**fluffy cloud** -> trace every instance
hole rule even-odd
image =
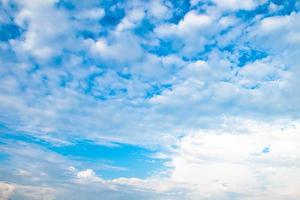
[[[214,0],[213,2],[217,4],[219,7],[223,9],[236,10],[242,9],[243,10],[251,10],[257,7],[257,6],[266,2],[265,0],[247,0],[243,1],[233,0]]]
[[[45,187],[32,186],[16,184],[12,184],[1,182],[0,183],[0,198],[4,200],[15,199],[34,200],[42,199],[43,200],[50,200],[54,199],[55,195],[55,193],[54,189]]]
[[[208,40],[213,33],[215,33],[218,27],[212,26],[215,21],[215,16],[206,14],[200,14],[193,10],[186,14],[182,20],[177,24],[163,24],[155,28],[154,32],[161,38],[166,39],[174,39],[174,42],[178,40],[178,44],[176,44],[175,48],[181,49],[182,53],[187,56],[191,54],[194,55],[195,53],[203,51],[205,45],[211,43]]]
[[[150,199],[154,197],[158,199],[216,199],[230,199],[234,196],[239,198],[256,200],[265,198],[284,199],[292,199],[300,196],[298,191],[300,166],[296,161],[300,158],[299,150],[299,141],[298,132],[300,127],[299,122],[289,122],[289,120],[274,121],[272,126],[268,123],[238,118],[225,118],[221,127],[213,129],[203,129],[186,134],[180,141],[177,148],[163,152],[170,160],[165,164],[169,166],[164,173],[156,174],[146,179],[121,177],[113,179],[103,179],[92,169],[79,170],[74,167],[61,167],[52,163],[58,163],[62,166],[67,166],[70,162],[50,152],[42,151],[47,156],[34,163],[34,174],[30,175],[23,170],[12,176],[18,176],[21,181],[23,176],[31,181],[31,185],[1,183],[1,195],[5,198],[10,197],[30,199],[34,199],[42,195],[47,199],[54,199],[58,198],[69,199],[75,198],[74,194],[80,193],[76,198],[84,197],[90,193],[92,199],[101,194],[106,198],[113,199],[141,198]],[[58,176],[53,186],[53,177],[48,173],[55,173],[64,174],[64,177]],[[34,150],[26,151],[31,153],[21,153],[23,158],[30,157],[30,154],[41,151]],[[45,171],[43,161],[56,167]],[[23,152],[18,149],[10,153],[16,156],[16,152]],[[44,182],[44,187],[36,186],[39,182]],[[63,187],[56,187],[60,182],[64,182]],[[18,169],[26,166],[15,165]],[[6,179],[13,175],[1,177]],[[21,160],[20,164],[25,162]],[[43,176],[44,178],[37,178]]]
[[[15,23],[21,27],[26,30],[22,40],[18,40],[12,41],[12,45],[15,50],[20,52],[24,56],[28,56],[27,52],[30,52],[32,56],[36,57],[37,59],[46,60],[54,56],[60,55],[65,47],[66,46],[71,44],[72,33],[71,28],[66,16],[63,12],[58,10],[54,8],[55,1],[50,0],[41,2],[39,1],[21,1],[20,3],[21,11],[15,15]]]
[[[1,1],[0,30],[0,50],[0,132],[6,132],[0,141],[0,148],[4,155],[0,154],[1,173],[0,198],[35,199],[42,195],[49,199],[92,199],[102,195],[104,199],[257,199],[292,199],[300,196],[295,187],[299,185],[298,142],[300,101],[299,88],[299,52],[299,4],[255,0],[235,1],[195,1],[179,3],[175,1],[160,0],[148,2],[132,1],[100,3],[96,1],[83,2],[73,1]],[[50,150],[56,145],[69,146],[80,141],[87,141],[114,146],[118,142],[160,150],[155,156],[166,159],[161,171],[146,178],[136,177],[120,177],[106,180],[93,164],[79,161],[66,155],[61,155]],[[6,138],[8,133],[15,138],[13,142]],[[27,136],[37,143],[27,142]]]
[[[101,8],[96,8],[94,9],[90,9],[81,11],[77,16],[79,19],[83,19],[98,20],[102,18],[105,14],[105,11]]]
[[[91,52],[96,58],[99,57],[108,62],[112,62],[113,64],[122,65],[133,62],[141,58],[143,54],[143,51],[139,43],[139,38],[129,33],[123,33],[115,32],[110,40],[104,39],[105,38],[100,38],[96,41],[87,40],[86,42],[89,47]],[[129,52],[128,49],[132,49]]]
[[[1,181],[0,186],[0,198],[4,200],[10,199],[9,198],[15,189],[16,188],[12,185],[6,183],[2,183]]]
[[[162,19],[171,17],[170,16],[170,12],[169,8],[165,5],[164,6],[163,1],[159,0],[154,0],[156,1],[152,1],[149,3],[149,7],[148,11],[150,15],[151,16],[155,18]]]
[[[299,184],[299,166],[295,160],[299,159],[300,154],[296,153],[299,146],[299,140],[298,135],[299,123],[287,123],[280,122],[275,126],[271,126],[267,123],[262,123],[246,120],[237,120],[231,119],[225,123],[222,129],[203,131],[192,133],[182,139],[178,154],[173,158],[172,163],[174,169],[171,173],[171,178],[176,181],[194,185],[198,198],[211,199],[219,198],[226,199],[227,193],[230,200],[230,194],[235,194],[247,199],[254,199],[273,198],[283,199],[296,198],[299,194],[297,187]]]

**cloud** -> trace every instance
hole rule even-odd
[[[285,48],[287,51],[292,50],[296,50],[298,54],[299,41],[299,37],[297,36],[299,31],[299,26],[297,22],[299,19],[299,15],[300,14],[293,12],[288,15],[278,16],[273,16],[265,18],[258,23],[251,30],[250,36],[257,37],[254,44],[261,45],[260,47],[271,51],[275,53],[281,54],[281,50]],[[282,39],[275,45],[271,41],[277,38],[279,37]],[[290,62],[295,60],[297,58],[293,58]],[[268,39],[265,38],[268,37]]]
[[[41,199],[46,200],[50,200],[54,199],[55,194],[54,196],[55,191],[51,188],[34,186],[15,184],[11,184],[3,182],[0,182],[0,189],[1,193],[0,195],[1,199],[5,200],[14,199],[34,200]]]
[[[152,199],[156,197],[159,199],[164,199],[164,197],[176,197],[176,190],[173,191],[172,183],[167,181],[159,184],[159,180],[146,180],[138,178],[131,178],[121,177],[113,179],[102,179],[92,168],[85,168],[86,164],[68,156],[63,157],[56,153],[37,144],[27,143],[18,143],[18,147],[14,147],[14,143],[10,143],[10,140],[5,140],[5,145],[1,144],[1,152],[4,152],[10,156],[9,160],[4,161],[4,165],[0,167],[1,179],[7,182],[0,182],[0,197],[4,199],[78,199],[86,198],[97,199],[100,195],[105,199],[140,199],[138,198]],[[14,166],[13,169],[6,168],[7,165]]]
[[[177,24],[169,24],[171,23],[162,24],[155,28],[154,31],[159,38],[166,39],[174,39],[174,42],[178,40],[178,44],[174,47],[182,51],[183,55],[187,56],[190,54],[194,55],[195,53],[203,51],[205,45],[210,43],[209,39],[211,35],[217,31],[218,27],[216,26],[212,26],[215,20],[216,16],[207,14],[201,14],[194,10],[187,13],[181,21]]]
[[[156,1],[152,1],[149,3],[149,7],[148,11],[150,15],[151,16],[158,19],[165,19],[170,17],[170,12],[169,8],[165,5],[164,4],[161,0],[154,0]]]
[[[127,14],[117,26],[116,29],[118,31],[122,31],[135,28],[139,26],[145,15],[145,10],[142,8],[135,8],[130,10],[129,10]]]
[[[59,11],[54,7],[55,1],[50,0],[41,2],[37,1],[23,1],[19,2],[20,11],[16,14],[15,19],[15,23],[27,31],[22,35],[23,39],[21,40],[12,40],[11,43],[14,49],[14,50],[18,52],[24,56],[28,56],[28,52],[33,56],[38,59],[42,60],[46,60],[53,57],[61,54],[63,50],[66,46],[70,46],[72,41],[72,34],[71,27],[66,16],[63,11]],[[47,12],[43,11],[47,10]]]
[[[86,169],[88,170],[80,171],[78,172],[77,175],[78,178],[86,178],[93,177],[95,174],[93,170],[91,169]]]
[[[18,173],[4,176],[4,180],[13,176],[19,176],[18,182],[13,184],[1,183],[3,195],[14,197],[34,199],[43,194],[46,199],[53,199],[57,198],[72,199],[74,194],[78,194],[77,198],[84,197],[90,193],[93,200],[97,195],[102,194],[104,198],[117,199],[127,199],[132,197],[150,199],[154,197],[161,199],[169,198],[174,199],[231,199],[233,195],[240,198],[251,199],[273,198],[280,199],[296,198],[299,194],[298,190],[300,166],[295,162],[300,156],[297,152],[299,148],[299,139],[297,134],[299,127],[299,122],[279,121],[274,121],[273,125],[268,123],[238,118],[226,118],[221,127],[193,131],[182,137],[177,148],[165,152],[169,160],[166,164],[170,167],[164,173],[156,174],[145,179],[120,177],[113,179],[103,179],[91,168],[80,170],[74,167],[67,167],[71,161],[63,159],[48,151],[43,151],[45,155],[40,160],[33,163],[35,173],[30,175],[23,170]],[[17,150],[24,159],[18,161],[21,165],[15,165],[16,169],[25,168],[23,160],[36,155],[37,148],[33,151],[21,151]],[[22,185],[22,176],[32,181],[30,185]],[[47,160],[47,165],[53,168],[44,168],[43,160]],[[56,178],[49,173],[65,174]],[[42,180],[44,187],[37,186]],[[61,182],[65,182],[62,187],[57,187]],[[12,155],[16,156],[16,152],[8,151]],[[45,177],[40,179],[41,175]]]
[[[4,200],[8,200],[11,195],[15,189],[16,188],[12,185],[6,183],[2,183],[1,181],[0,186],[0,198]]]
[[[104,61],[111,62],[115,65],[125,65],[128,63],[131,63],[140,59],[143,55],[143,51],[139,43],[139,38],[129,33],[123,33],[115,32],[112,36],[110,40],[104,39],[105,38],[100,38],[96,41],[88,40],[86,41],[87,45],[90,50],[92,55],[93,55],[97,58],[98,57],[103,59]],[[131,51],[127,51],[130,47]]]
[[[83,19],[98,20],[102,18],[105,14],[105,11],[101,8],[96,8],[94,9],[90,9],[81,11],[77,16],[79,19]]]
[[[266,2],[265,0],[247,0],[243,1],[231,0],[228,1],[224,0],[214,0],[213,2],[217,4],[221,9],[238,10],[250,10],[254,9],[258,6]]]
[[[260,199],[267,198],[283,199],[296,198],[299,194],[297,187],[299,184],[299,165],[294,161],[299,159],[300,154],[295,153],[299,147],[297,132],[299,128],[299,122],[291,123],[277,122],[275,126],[265,123],[250,120],[236,119],[228,119],[220,129],[208,130],[203,130],[191,133],[182,139],[176,154],[173,157],[170,164],[172,167],[170,174],[170,179],[176,183],[183,183],[194,189],[190,193],[190,199],[231,199],[230,194],[236,194],[238,198],[253,199]],[[267,146],[269,151],[263,152]]]
[[[47,0],[43,1],[16,1],[1,1],[0,29],[4,36],[0,38],[0,132],[4,133],[0,140],[0,156],[1,198],[24,199],[35,199],[42,195],[49,199],[94,199],[100,196],[104,199],[274,199],[291,199],[300,196],[295,186],[299,185],[298,146],[299,113],[300,109],[299,80],[299,4],[293,3],[249,0],[241,1],[194,1],[181,3],[165,0],[147,2],[137,1],[103,2],[93,1],[88,2]],[[138,175],[129,177],[117,176],[116,169],[124,169],[117,164],[124,158],[116,157],[115,163],[101,163],[97,160],[78,160],[70,155],[54,152],[54,148],[80,145],[81,140],[116,148],[124,143],[157,151],[154,156],[162,158],[160,171],[145,178]],[[113,178],[105,178],[99,169],[110,168]]]

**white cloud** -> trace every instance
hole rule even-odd
[[[5,148],[0,150],[14,155],[16,169],[26,169],[30,171],[21,170],[19,174],[11,174],[6,178],[17,175],[20,181],[26,178],[28,185],[23,185],[17,182],[9,185],[2,182],[1,195],[13,197],[17,196],[24,199],[36,199],[41,195],[47,199],[68,199],[83,197],[92,194],[91,199],[100,194],[105,198],[114,199],[128,199],[134,195],[148,199],[154,198],[159,199],[231,199],[231,194],[243,199],[259,200],[264,198],[285,199],[292,199],[299,196],[298,188],[300,177],[300,165],[296,161],[300,159],[298,151],[300,142],[298,135],[300,123],[289,119],[276,120],[271,122],[263,122],[240,118],[224,118],[222,125],[213,128],[188,131],[181,139],[177,148],[164,152],[168,159],[166,165],[170,166],[164,172],[145,179],[120,177],[106,180],[98,176],[93,169],[89,168],[79,171],[74,167],[65,166],[73,166],[69,161],[55,154],[36,148],[32,149],[22,143],[20,149]],[[61,188],[55,184],[61,181],[65,182]],[[110,196],[113,190],[118,196]],[[43,187],[35,186],[43,182]],[[33,163],[26,163],[29,159]],[[64,177],[59,176],[64,173]]]
[[[143,19],[145,15],[145,10],[142,8],[137,8],[130,10],[127,14],[117,26],[116,29],[118,31],[126,31],[126,30],[135,28],[140,24]]]
[[[173,24],[165,24],[158,26],[155,30],[155,31],[159,36],[164,37],[168,36],[177,35],[181,37],[183,37],[187,36],[187,34],[191,35],[200,33],[204,34],[208,30],[206,29],[213,21],[213,20],[210,15],[203,14],[199,14],[195,11],[193,10],[189,12],[184,16],[184,18],[177,24],[179,25]]]
[[[199,131],[186,136],[181,141],[178,152],[173,158],[170,165],[174,168],[170,174],[172,180],[194,186],[195,190],[193,193],[196,199],[225,199],[226,194],[233,193],[243,196],[247,196],[251,199],[262,199],[266,197],[275,197],[279,199],[290,199],[297,198],[299,195],[297,188],[299,184],[300,172],[300,167],[296,160],[300,158],[300,154],[296,152],[299,147],[299,141],[298,132],[300,127],[299,123],[286,123],[282,122],[270,124],[246,120],[237,120],[229,119],[224,125],[222,129]],[[262,152],[265,147],[269,147],[269,152]]]
[[[151,178],[144,179],[134,178],[120,178],[104,181],[101,183],[113,188],[116,187],[120,190],[125,189],[146,194],[155,194],[157,198],[170,196],[170,199],[178,199],[182,198],[189,199],[231,199],[230,194],[235,194],[238,198],[258,200],[265,198],[265,197],[279,199],[293,199],[299,196],[298,188],[300,175],[300,165],[296,162],[300,157],[298,150],[300,146],[298,132],[300,127],[299,122],[292,122],[288,120],[282,121],[274,121],[273,124],[238,118],[226,118],[221,128],[212,129],[205,129],[189,133],[181,139],[178,148],[173,153],[169,155],[170,160],[168,164],[171,168],[167,172],[167,177],[155,176]],[[95,177],[94,172],[89,169],[79,172],[81,178],[88,178]]]
[[[239,76],[241,77],[240,82],[242,85],[247,86],[248,83],[251,87],[251,84],[260,84],[264,82],[272,81],[279,81],[285,78],[286,73],[284,71],[281,65],[281,63],[276,63],[276,61],[272,61],[272,59],[268,58],[264,58],[266,59],[256,61],[252,63],[250,63],[246,65],[240,70],[239,71]]]
[[[96,8],[94,9],[89,9],[81,11],[78,15],[75,16],[79,18],[79,19],[83,19],[98,20],[102,18],[105,14],[105,13],[104,9],[100,8]]]
[[[270,50],[274,51],[277,53],[282,54],[281,50],[285,49],[286,51],[293,50],[297,50],[294,48],[298,48],[300,44],[299,34],[300,30],[300,27],[298,23],[300,16],[298,13],[293,12],[289,15],[279,16],[274,16],[265,18],[258,23],[252,28],[249,36],[256,37],[256,41],[260,45],[265,45],[261,48],[271,48]],[[279,38],[281,39],[277,41],[275,45],[273,41]]]
[[[214,37],[218,35],[221,31],[226,29],[234,25],[238,24],[239,20],[232,16],[222,16],[221,12],[214,8],[210,8],[205,12],[200,12],[196,10],[192,10],[186,13],[184,17],[177,24],[171,23],[162,23],[155,27],[154,32],[158,38],[168,41],[174,41],[174,49],[179,52],[179,55],[187,57],[192,57],[205,50],[204,48],[206,45],[210,45],[214,43]]]
[[[247,10],[251,10],[256,8],[257,6],[266,2],[265,0],[242,0],[244,1],[236,0],[213,0],[217,5],[218,6],[223,9],[236,10],[242,9]]]
[[[0,199],[5,200],[9,200],[10,198],[10,197],[14,191],[15,190],[15,186],[13,185],[2,182],[0,182]]]
[[[182,20],[177,24],[163,24],[156,27],[154,31],[159,37],[165,39],[172,38],[176,41],[180,42],[180,41],[184,44],[179,44],[179,50],[183,46],[181,51],[185,55],[192,55],[203,50],[204,46],[209,43],[206,37],[212,34],[216,29],[216,27],[212,25],[214,21],[213,17],[206,14],[199,14],[195,11],[192,10],[186,14]]]
[[[130,33],[120,32],[114,32],[111,38],[105,39],[107,38],[99,38],[95,41],[89,39],[86,41],[87,47],[95,58],[100,58],[109,63],[113,63],[113,65],[120,65],[118,67],[124,67],[126,64],[134,62],[142,58],[143,54],[143,51],[140,45],[139,41],[140,41],[138,37]]]
[[[267,52],[272,55],[274,60],[284,73],[281,73],[282,77],[280,87],[283,89],[284,93],[283,95],[285,100],[288,96],[288,101],[283,100],[286,107],[290,107],[288,106],[293,105],[293,110],[297,109],[298,105],[294,103],[299,101],[299,96],[297,92],[297,85],[299,85],[299,79],[295,78],[298,77],[300,72],[299,69],[299,48],[300,46],[298,34],[300,32],[299,19],[299,14],[294,12],[290,13],[292,14],[281,16],[274,16],[262,19],[262,20],[256,23],[253,27],[249,28],[249,33],[247,39],[251,41],[253,47],[261,49]]]
[[[55,195],[56,191],[53,188],[45,187],[34,186],[18,184],[14,184],[2,182],[0,182],[0,199],[3,200],[17,199],[30,200],[51,200],[55,199],[56,193]]]
[[[164,164],[170,168],[147,179],[122,177],[106,180],[96,173],[93,166],[86,166],[32,144],[18,143],[8,144],[16,148],[1,147],[2,151],[10,155],[9,161],[15,170],[1,166],[0,177],[16,183],[0,183],[0,197],[7,198],[34,199],[40,196],[50,199],[94,199],[100,196],[109,199],[232,199],[229,195],[239,195],[240,199],[292,199],[298,197],[299,173],[299,136],[299,123],[292,117],[298,117],[300,97],[298,90],[300,85],[299,56],[299,13],[265,17],[262,13],[244,22],[235,12],[241,9],[252,10],[266,2],[258,0],[231,1],[215,0],[216,5],[207,4],[199,5],[193,0],[193,10],[187,11],[181,19],[171,19],[171,12],[179,18],[181,8],[172,8],[173,4],[166,1],[151,1],[145,6],[140,1],[130,1],[109,7],[108,16],[115,9],[123,9],[125,16],[116,24],[102,26],[100,21],[105,15],[104,8],[82,8],[69,11],[56,5],[57,0],[36,1],[17,1],[17,8],[11,16],[24,31],[18,39],[10,40],[8,44],[0,43],[0,100],[1,122],[16,132],[30,135],[55,145],[68,145],[74,140],[91,140],[96,143],[107,144],[118,142],[150,147],[162,146],[169,151],[159,154],[170,160]],[[239,50],[262,50],[267,56],[261,59],[253,56],[242,67],[238,66]],[[44,62],[62,54],[66,49],[66,53],[57,65]],[[270,3],[269,10],[275,13],[278,8]],[[286,119],[287,128],[275,119]],[[145,34],[136,33],[139,28],[145,28]],[[82,31],[88,31],[87,36],[80,35]],[[248,117],[257,121],[243,120]],[[175,144],[179,149],[172,149]],[[225,50],[229,45],[232,49]]]
[[[77,175],[78,178],[87,178],[94,177],[95,176],[95,172],[91,169],[86,169],[88,170],[80,171],[78,172]]]
[[[170,11],[169,9],[166,5],[165,6],[161,0],[154,0],[149,3],[147,11],[149,12],[150,16],[154,17],[155,18],[162,19],[169,18],[171,14],[170,15]]]
[[[57,10],[54,6],[55,0],[38,1],[18,1],[20,11],[16,15],[15,20],[16,24],[20,26],[26,30],[22,39],[20,40],[16,40],[10,41],[15,51],[20,53],[24,57],[28,56],[28,51],[36,58],[42,60],[46,60],[61,53],[65,45],[71,45],[71,40],[72,36],[71,27],[65,15],[62,11]]]
[[[78,171],[77,173],[78,183],[105,183],[105,181],[103,179],[96,175],[96,173],[91,169],[85,169],[87,170]]]
[[[2,108],[7,114],[2,120],[8,121],[17,116],[20,123],[16,124],[12,123],[10,126],[26,132],[56,144],[68,144],[69,136],[81,137],[108,142],[109,140],[143,144],[145,139],[155,145],[157,136],[164,139],[159,142],[168,143],[176,141],[176,137],[185,130],[196,129],[214,120],[209,119],[208,115],[218,118],[219,114],[226,113],[234,115],[240,115],[258,113],[265,116],[271,113],[289,114],[292,109],[297,111],[299,96],[294,92],[299,81],[297,77],[298,72],[296,67],[291,72],[285,68],[287,63],[297,65],[296,59],[297,51],[291,51],[287,54],[282,54],[251,62],[241,68],[237,68],[235,52],[230,52],[214,50],[207,54],[208,59],[188,61],[183,61],[182,55],[191,55],[200,51],[212,35],[216,34],[227,27],[238,26],[236,32],[240,32],[245,26],[239,26],[242,22],[231,15],[221,17],[215,10],[210,8],[204,13],[193,10],[189,11],[178,24],[160,24],[155,30],[159,37],[173,37],[174,41],[184,42],[185,46],[179,54],[167,56],[159,56],[148,52],[143,47],[143,42],[149,38],[142,38],[128,30],[117,31],[116,29],[109,31],[107,37],[102,36],[95,39],[85,39],[85,48],[91,57],[100,62],[96,65],[85,66],[83,57],[75,55],[61,63],[59,68],[44,67],[35,71],[32,64],[25,62],[18,64],[14,64],[14,71],[3,67],[0,72],[6,75],[1,78],[1,90],[3,94],[0,99]],[[32,5],[28,3],[22,7],[24,11],[28,10],[29,14],[19,19],[30,19],[35,26],[44,22],[34,22],[41,17],[33,17],[35,12],[40,13],[43,6],[64,19],[66,13],[53,7],[53,1]],[[137,12],[126,12],[125,18],[138,22],[145,16],[139,4],[131,10],[141,9]],[[298,14],[282,17],[288,19],[290,25],[286,25],[296,41],[297,29],[291,26],[295,24]],[[148,99],[143,98],[152,87],[164,85],[172,85],[168,88],[163,88]],[[247,38],[255,34],[263,38],[263,31],[258,31],[266,18],[253,29],[249,28]],[[118,73],[124,73],[130,75],[130,80],[121,77]],[[53,29],[54,39],[61,30],[58,25],[58,30]],[[48,22],[52,27],[58,18]],[[66,80],[67,84],[64,88],[60,84]],[[238,36],[234,35],[230,40],[235,41]],[[96,99],[104,96],[107,101]],[[47,45],[55,53],[60,52]],[[164,25],[172,29],[163,29]],[[106,116],[114,116],[112,120]],[[142,131],[145,134],[136,134]],[[237,43],[237,48],[242,45]],[[266,47],[273,43],[267,43]],[[66,134],[57,134],[61,132]]]

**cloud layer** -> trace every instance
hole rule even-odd
[[[248,0],[242,1],[231,0],[183,1],[157,0],[146,2],[138,0],[100,2],[96,1],[82,2],[70,0],[16,0],[10,1],[0,0],[0,163],[0,198],[7,199],[64,199],[93,199],[100,195],[105,199],[254,199],[294,199],[300,196],[297,190],[300,184],[299,153],[299,131],[300,91],[299,87],[300,63],[299,1]],[[128,158],[127,166],[121,166],[122,156],[112,156],[108,159],[102,155],[77,157],[70,152],[54,151],[59,148],[74,146],[73,152],[79,145],[82,152],[91,143],[98,148],[115,148],[126,145],[139,155]],[[160,164],[159,170],[152,170],[150,166],[140,171],[156,171],[146,177],[133,176],[112,178],[103,178],[103,168],[109,168],[112,174],[117,174],[116,170],[126,170],[141,161]]]

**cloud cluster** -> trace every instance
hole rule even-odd
[[[4,136],[0,138],[0,149],[8,158],[0,156],[0,162],[6,163],[0,167],[0,199],[38,199],[43,196],[47,199],[92,199],[104,195],[104,199],[246,199],[291,199],[299,197],[297,189],[299,185],[299,141],[300,63],[300,38],[299,13],[300,5],[297,1],[235,0],[180,1],[158,0],[146,2],[137,0],[114,2],[58,0],[15,0],[9,1],[1,0],[0,8],[0,131],[15,138],[13,142]],[[76,145],[78,141],[90,141],[111,146],[123,143],[159,150],[154,156],[167,159],[163,171],[145,179],[138,177],[121,177],[113,179],[105,179],[91,166],[50,150],[49,146]],[[40,143],[30,143],[21,136],[32,138]]]
[[[296,160],[298,160],[300,155],[296,153],[299,146],[299,139],[298,135],[299,127],[299,123],[292,124],[279,122],[272,126],[268,124],[245,120],[245,121],[231,119],[228,123],[225,123],[223,129],[193,133],[182,139],[180,146],[179,153],[173,158],[172,163],[174,169],[171,174],[172,179],[187,184],[194,184],[195,190],[192,195],[196,199],[200,197],[203,199],[231,199],[235,196],[242,199],[293,199],[299,196],[298,188],[299,184],[299,165]],[[233,125],[232,121],[236,121]]]
[[[127,5],[119,4],[112,6],[111,9],[124,9],[124,17],[119,19],[115,27],[95,25],[95,21],[105,20],[111,14],[103,8],[89,10],[85,7],[68,10],[54,1],[46,1],[42,3],[35,3],[30,1],[20,2],[16,1],[19,10],[12,13],[15,23],[24,30],[20,38],[11,39],[8,43],[2,43],[2,51],[13,51],[15,61],[11,64],[4,53],[1,65],[1,110],[7,115],[1,115],[1,121],[15,129],[25,131],[38,137],[54,141],[68,142],[70,134],[73,137],[136,143],[140,144],[146,138],[152,143],[156,143],[157,136],[169,138],[184,134],[185,129],[197,129],[208,123],[207,115],[213,116],[211,122],[217,121],[220,115],[260,115],[264,117],[276,114],[292,116],[297,114],[299,95],[295,91],[298,84],[297,52],[299,52],[297,42],[297,13],[293,12],[284,16],[274,16],[244,21],[233,15],[231,10],[228,15],[223,15],[219,7],[225,3],[218,2],[209,6],[205,4],[206,12],[191,8],[177,23],[160,16],[152,16],[155,9],[157,14],[175,9],[173,4],[156,1],[147,10],[138,2],[133,2]],[[244,52],[249,54],[252,60],[243,60],[244,66],[240,68],[240,60]],[[275,40],[282,33],[286,38],[275,45],[270,39]],[[263,51],[266,56],[261,58],[250,53],[256,51]],[[83,32],[87,24],[93,24],[90,33]],[[51,17],[40,17],[46,9]],[[239,29],[248,29],[245,33],[236,34]],[[237,44],[235,48],[226,50],[233,42]],[[168,50],[161,49],[165,45],[171,45]],[[249,5],[256,5],[255,1],[249,1]],[[251,40],[251,46],[246,45]]]
[[[250,120],[243,120],[239,119],[227,119],[220,128],[214,130],[210,129],[203,129],[196,132],[191,132],[182,138],[177,148],[164,153],[170,160],[165,164],[170,167],[165,171],[145,179],[123,177],[112,179],[104,179],[92,169],[79,169],[71,165],[71,161],[40,147],[33,148],[27,144],[19,144],[20,148],[12,150],[10,145],[1,150],[10,154],[14,157],[8,164],[13,165],[18,172],[8,171],[2,165],[1,169],[2,174],[0,179],[19,179],[19,184],[1,182],[1,198],[6,199],[38,199],[42,196],[46,199],[79,199],[85,197],[96,199],[100,194],[106,199],[150,199],[154,198],[159,199],[230,199],[234,198],[249,199],[262,199],[266,198],[279,199],[293,199],[299,196],[298,188],[300,175],[300,167],[297,161],[300,157],[298,151],[300,142],[298,137],[299,127],[299,122],[277,121],[276,125]],[[23,160],[28,159],[32,160],[32,156],[41,158],[30,163]],[[40,156],[36,154],[44,154],[47,156]]]

